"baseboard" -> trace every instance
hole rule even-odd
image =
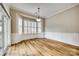
[[[24,39],[18,42],[14,43],[13,43],[9,46],[14,45],[27,40],[39,39],[46,39],[44,38],[33,38],[29,39]]]
[[[53,41],[58,42],[64,44],[77,48],[77,46],[79,50],[79,46],[67,43],[60,41],[59,42],[56,38],[56,40],[54,39],[44,38],[51,41],[52,42]]]
[[[43,33],[36,34],[38,33],[34,34],[24,34],[12,33],[11,36],[12,42],[11,40],[12,45],[13,43],[17,43],[18,42],[26,39],[26,40],[34,38],[43,38]]]
[[[5,56],[6,54],[7,49],[8,51],[8,46],[2,51],[1,52],[0,56]]]

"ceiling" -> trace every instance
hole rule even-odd
[[[7,5],[12,6],[16,8],[17,9],[30,14],[36,16],[37,15],[36,11],[37,13],[37,8],[40,7],[40,16],[44,18],[47,18],[57,14],[58,13],[73,7],[74,6],[78,5],[79,4],[71,3],[11,3]]]

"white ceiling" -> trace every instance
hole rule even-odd
[[[12,6],[16,8],[17,9],[22,11],[36,16],[37,14],[36,15],[37,9],[39,6],[40,8],[40,16],[44,18],[47,18],[52,16],[58,13],[70,8],[78,4],[68,3],[11,3],[7,5]]]

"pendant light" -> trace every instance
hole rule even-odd
[[[36,20],[39,22],[40,21],[41,21],[39,14],[40,12],[40,8],[38,8],[38,10],[37,15],[38,15]]]

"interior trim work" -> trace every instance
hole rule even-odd
[[[14,4],[10,3],[11,4],[7,3],[1,3],[0,6],[2,5],[1,9],[0,7],[0,11],[1,15],[0,13],[1,18],[0,22],[3,22],[1,23],[0,24],[0,29],[2,28],[0,36],[4,37],[1,39],[0,37],[0,45],[1,43],[3,48],[4,49],[0,50],[0,55],[13,56],[11,55],[26,56],[60,56],[58,55],[63,56],[76,56],[74,55],[78,56],[79,54],[79,25],[78,21],[79,23],[79,4],[73,3],[67,3],[69,4],[63,3],[65,4],[59,3],[61,4],[57,3],[55,4],[51,3],[53,4],[45,3],[47,4],[41,3],[35,3],[37,4],[33,3],[34,4],[28,3],[21,3],[23,4],[17,3],[12,3]],[[40,8],[40,12],[38,16],[37,14],[37,7]],[[36,17],[39,16],[40,16],[41,21],[40,19],[40,21],[35,20],[40,17]],[[39,6],[41,7],[38,7]],[[2,24],[4,25],[1,25]],[[45,52],[46,51],[48,52]]]

